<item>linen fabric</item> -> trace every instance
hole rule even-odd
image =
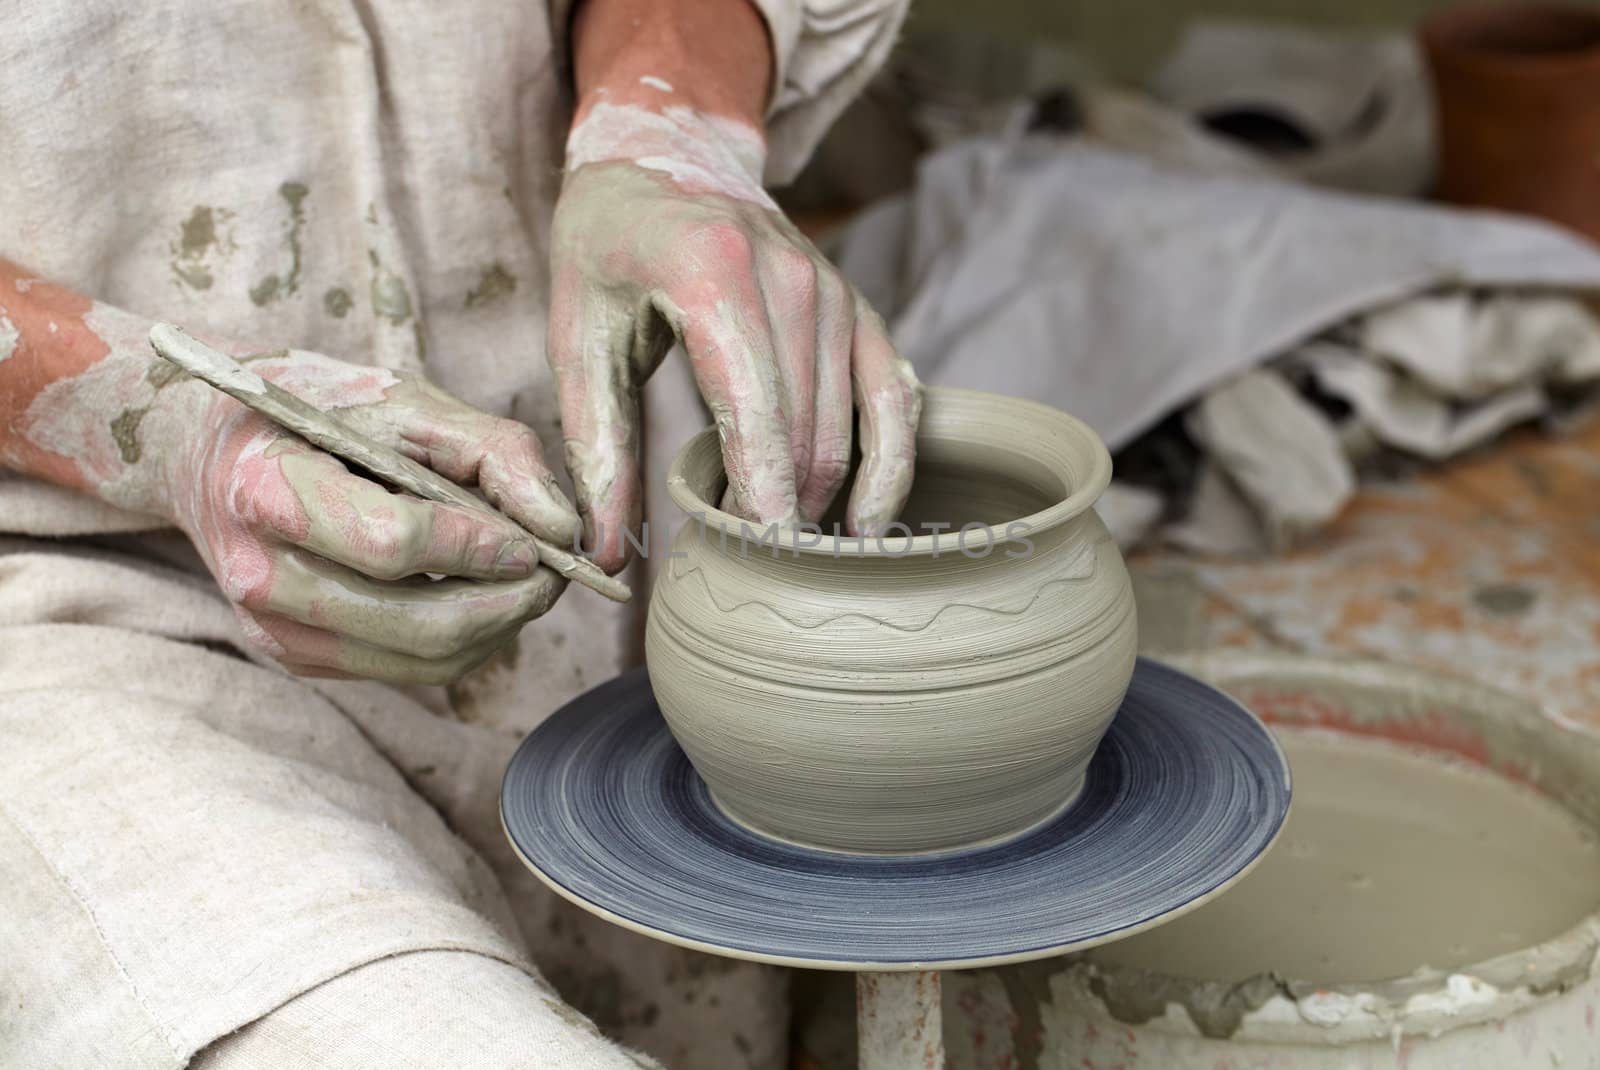
[[[157,522],[12,473],[0,473],[0,532],[13,533],[0,556],[0,990],[0,1064],[24,1067],[183,1067],[201,1051],[205,1067],[324,1065],[352,1021],[386,1068],[492,1065],[614,1068],[636,1061],[555,997],[557,988],[609,1031],[679,1067],[783,1066],[785,1015],[780,972],[683,953],[592,919],[543,891],[504,845],[496,809],[499,778],[518,736],[566,700],[637,661],[645,598],[622,608],[576,588],[482,671],[446,691],[298,680],[246,658],[232,615],[184,542]],[[0,184],[0,256],[108,304],[260,350],[291,346],[426,376],[469,403],[531,424],[552,460],[561,456],[556,401],[544,354],[549,227],[572,105],[565,32],[573,4],[320,0],[292,4],[88,1],[13,11],[0,50],[0,142],[6,146],[6,181]],[[889,50],[906,0],[756,0],[777,53],[767,177],[783,182]],[[645,397],[646,470],[656,484],[672,450],[705,420],[681,354],[662,366]],[[675,524],[664,492],[647,501],[653,549]],[[459,1054],[493,1033],[505,1041],[471,1060]]]

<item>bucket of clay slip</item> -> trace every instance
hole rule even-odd
[[[1600,1065],[1600,980],[1595,975],[1600,903],[1600,742],[1559,727],[1529,704],[1459,679],[1375,662],[1326,661],[1274,655],[1212,654],[1175,663],[1229,692],[1273,725],[1294,767],[1295,807],[1282,837],[1259,868],[1227,894],[1174,923],[1076,956],[945,977],[945,1040],[952,1068],[1119,1066],[1127,1070],[1391,1067],[1422,1070]]]
[[[1426,19],[1418,34],[1427,61],[1436,107],[1440,152],[1438,198],[1458,204],[1494,208],[1546,217],[1600,240],[1600,31],[1600,11],[1568,5],[1503,3],[1449,8]]]

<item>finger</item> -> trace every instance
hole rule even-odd
[[[573,547],[582,534],[582,523],[576,508],[560,486],[554,474],[547,466],[537,437],[530,428],[517,424],[485,452],[478,469],[478,485],[492,503],[539,536],[557,545]]]
[[[291,524],[269,523],[275,533],[292,543],[375,579],[392,580],[427,572],[480,580],[512,580],[533,574],[539,557],[531,537],[510,521],[466,507],[427,501],[387,491],[377,484],[353,474],[330,455],[314,450],[286,450],[276,457],[285,486],[258,487],[255,493],[288,494],[298,501]],[[235,507],[247,514],[258,502]]]
[[[855,315],[853,290],[830,271],[824,271],[819,280],[816,332],[817,344],[814,429],[811,467],[800,486],[798,498],[801,519],[815,523],[825,514],[847,477],[851,458],[852,430],[852,397],[851,366]]]
[[[634,314],[605,298],[582,294],[581,280],[573,277],[555,287],[547,347],[560,403],[566,465],[574,483],[586,551],[602,569],[613,574],[626,565],[631,551],[626,533],[635,529],[641,519],[642,499],[638,452],[638,400],[629,358],[634,339]]]
[[[813,461],[818,327],[818,268],[815,260],[796,246],[772,243],[758,255],[759,283],[771,332],[771,342],[781,381],[789,434],[789,449],[796,487],[805,486]]]
[[[678,333],[690,358],[696,383],[717,425],[728,482],[743,515],[762,523],[793,523],[797,517],[797,492],[782,382],[771,341],[772,333],[761,296],[750,273],[736,271],[676,298],[658,297],[657,306]]]
[[[446,477],[467,484],[476,484],[490,502],[540,537],[561,546],[572,546],[582,532],[579,515],[544,460],[542,448],[532,429],[516,421],[494,418],[469,408],[465,414],[429,413],[407,421],[402,431],[406,440],[424,451],[424,463]]]
[[[241,609],[236,610],[244,631],[254,644],[292,672],[299,676],[377,679],[399,684],[445,685],[453,682],[487,660],[500,647],[517,633],[510,632],[445,658],[430,659],[379,648],[267,611]]]
[[[857,298],[852,369],[855,403],[860,419],[862,462],[851,492],[846,515],[847,529],[856,536],[881,536],[902,510],[912,484],[915,456],[915,436],[921,410],[921,387],[910,365],[893,347],[881,318],[862,299]]]
[[[274,556],[270,581],[247,592],[239,599],[246,609],[276,614],[377,648],[429,659],[445,659],[545,613],[564,589],[565,581],[551,569],[541,568],[525,579],[489,584],[465,580],[431,580],[420,578],[395,582],[377,582],[347,568],[296,549]]]
[[[390,390],[385,404],[346,409],[342,417],[355,428],[458,483],[478,486],[490,502],[541,538],[561,546],[571,546],[581,530],[577,512],[546,463],[540,443],[532,429],[518,421],[491,416],[424,380],[406,379]]]

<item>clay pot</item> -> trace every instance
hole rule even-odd
[[[1556,5],[1510,4],[1444,10],[1423,22],[1419,35],[1431,74],[1439,126],[1440,158],[1438,198],[1460,204],[1489,207],[1542,216],[1600,240],[1600,17],[1600,12]]]
[[[931,388],[919,431],[916,485],[899,530],[880,541],[786,530],[761,541],[762,529],[715,509],[725,484],[718,438],[708,429],[683,448],[669,472],[669,492],[689,517],[654,588],[647,629],[647,656],[654,692],[673,733],[727,816],[762,834],[827,849],[879,853],[938,851],[1011,837],[1053,817],[1077,797],[1086,766],[1126,691],[1135,658],[1135,615],[1130,581],[1117,547],[1091,507],[1111,477],[1107,449],[1084,423],[1041,404],[973,391]]]

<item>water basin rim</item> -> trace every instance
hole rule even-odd
[[[1405,976],[1370,982],[1331,984],[1264,974],[1238,981],[1184,978],[1157,973],[1172,1002],[1200,1007],[1215,1005],[1220,989],[1241,992],[1258,985],[1296,1006],[1312,1000],[1342,1001],[1348,1012],[1340,1021],[1319,1026],[1329,1044],[1391,1037],[1397,1028],[1408,1034],[1439,1032],[1501,1019],[1532,1002],[1557,995],[1591,978],[1600,964],[1600,910],[1599,906],[1568,929],[1541,942],[1448,970],[1422,970]],[[1373,658],[1316,657],[1293,654],[1234,651],[1168,652],[1154,654],[1160,660],[1225,692],[1244,684],[1276,681],[1439,695],[1449,704],[1464,705],[1504,720],[1550,733],[1560,744],[1585,750],[1600,769],[1600,743],[1548,717],[1529,701],[1462,677]],[[1145,971],[1073,957],[1067,969],[1091,982],[1096,975],[1136,982]],[[1460,1001],[1452,990],[1461,978],[1470,978],[1495,990],[1491,999]],[[1242,1030],[1269,1006],[1270,1000],[1244,1015]],[[1598,828],[1590,817],[1579,816],[1590,828]]]

